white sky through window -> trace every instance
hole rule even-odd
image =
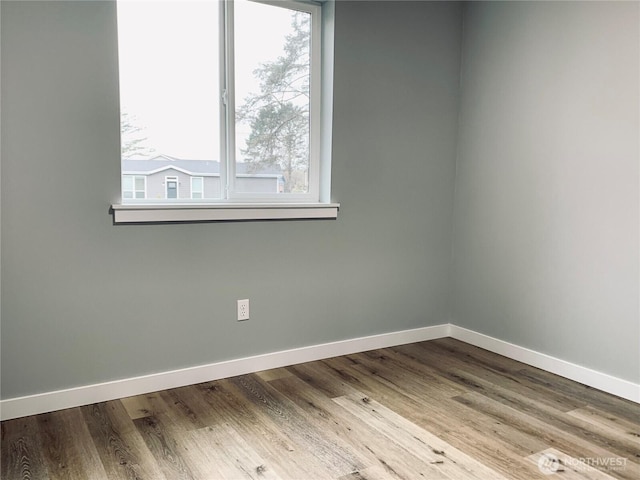
[[[154,150],[153,155],[164,154],[180,158],[220,160],[219,125],[219,5],[218,0],[179,1],[133,0],[118,0],[118,23],[121,111],[127,113],[130,121],[142,130],[136,135],[145,139],[145,146]],[[269,39],[253,38],[236,38],[237,48],[241,49],[246,61],[236,65],[236,97],[238,103],[251,92],[258,92],[259,86],[252,74],[252,67],[281,55],[284,36],[291,30],[290,20],[279,8],[267,9],[254,22],[261,25],[267,24],[283,34],[279,39],[273,35]],[[244,1],[235,1],[235,9],[242,9]]]

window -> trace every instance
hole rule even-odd
[[[204,186],[203,177],[191,177],[191,199],[200,199],[204,198]]]
[[[130,196],[123,178],[122,193],[123,204],[183,203],[216,204],[316,204],[323,202],[337,212],[337,205],[328,203],[327,195],[321,195],[321,178],[330,178],[321,172],[321,151],[322,11],[318,4],[303,1],[203,0],[195,2],[144,2],[118,0],[118,24],[122,163],[135,163],[148,177],[148,191],[162,191],[162,186],[155,185],[162,177],[153,173],[179,164],[187,172],[205,171],[197,165],[207,162],[210,186],[205,191],[203,177],[192,177],[190,198],[180,198],[178,180],[165,178],[165,199]]]
[[[122,175],[122,195],[124,199],[146,199],[146,176]]]
[[[288,196],[317,196],[312,176],[317,170],[317,159],[310,145],[317,141],[315,128],[319,127],[319,111],[310,108],[319,92],[319,78],[313,78],[315,65],[320,66],[320,58],[313,58],[313,35],[319,27],[314,26],[314,20],[320,17],[317,8],[299,3],[285,3],[267,4],[248,1],[236,1],[231,4],[233,15],[232,41],[234,52],[234,67],[232,72],[235,93],[231,102],[235,112],[234,122],[230,124],[234,142],[235,171],[231,178],[231,196],[242,197],[252,194],[252,185],[245,181],[237,181],[239,173],[246,177],[247,173],[279,175],[284,178],[282,194]],[[278,193],[278,189],[273,187],[272,192]]]

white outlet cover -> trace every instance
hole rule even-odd
[[[244,320],[248,320],[249,318],[249,299],[243,299],[237,301],[237,320],[239,321]]]

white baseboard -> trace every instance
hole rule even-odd
[[[640,385],[563,360],[548,355],[451,324],[449,331],[449,336],[461,341],[541,369],[609,393],[635,402],[640,404]]]
[[[451,324],[439,325],[364,337],[299,348],[154,374],[4,400],[0,401],[0,421],[43,413],[173,388],[275,368],[376,349],[441,338],[449,336],[468,343],[618,396],[640,403],[640,385],[599,372]]]
[[[376,349],[440,338],[448,336],[449,324],[419,328],[340,341],[282,351],[177,370],[44,393],[8,399],[0,401],[0,420],[4,420],[48,412],[173,388],[275,368]]]

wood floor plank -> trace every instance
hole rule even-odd
[[[336,415],[337,411],[336,405],[327,397],[321,394],[315,389],[294,375],[273,380],[269,383],[278,394],[285,398],[295,406],[298,415],[316,432],[323,432],[324,436],[331,438],[340,451],[350,451],[349,464],[354,466],[353,470],[359,470],[371,460],[371,456],[364,454],[365,450],[357,448],[354,441],[355,437],[362,441],[362,436],[358,430],[359,425],[354,422],[345,422],[343,417]]]
[[[2,422],[1,429],[1,446],[0,455],[1,463],[0,478],[22,480],[50,480],[50,475],[43,454],[39,428],[37,422],[37,417],[31,416]]]
[[[292,443],[298,445],[304,443],[310,450],[317,461],[319,461],[332,478],[338,477],[358,470],[363,466],[359,463],[358,458],[329,436],[309,423],[304,415],[295,405],[264,382],[254,375],[242,375],[229,380],[259,411],[277,425],[291,439]]]
[[[53,412],[38,416],[38,424],[42,437],[44,448],[43,452],[46,459],[51,479],[70,479],[84,480],[90,477],[99,480],[107,480],[107,476],[80,410],[76,408]]]
[[[461,480],[468,479],[482,479],[507,480],[504,476],[482,464],[426,430],[413,423],[376,401],[361,394],[334,398],[333,400],[348,411],[398,444],[418,458],[428,463],[435,465],[448,477]]]
[[[289,377],[289,376],[294,375],[290,371],[283,367],[284,368],[279,368],[262,371],[255,374],[264,381],[269,381],[277,379]]]
[[[343,358],[352,362],[352,367],[372,378],[382,381],[388,386],[412,398],[419,398],[424,401],[434,404],[446,403],[448,399],[466,392],[466,388],[461,387],[454,382],[448,380],[445,387],[439,386],[435,388],[429,382],[430,373],[423,368],[415,373],[404,368],[403,364],[390,360],[390,356],[385,354],[384,350],[374,353],[349,355]],[[423,371],[424,375],[419,374]]]
[[[602,447],[612,454],[627,458],[639,464],[640,460],[634,456],[639,452],[637,438],[630,435],[624,436],[612,436],[590,423],[549,406],[547,402],[540,402],[529,395],[524,395],[516,389],[508,389],[496,384],[491,383],[468,372],[454,369],[447,373],[451,378],[455,378],[462,384],[469,385],[473,384],[477,392],[489,398],[522,412],[563,431],[581,438],[588,438],[589,442]]]
[[[154,415],[164,411],[167,406],[161,397],[159,392],[156,392],[119,399],[131,419],[133,420]]]
[[[83,415],[99,454],[109,480],[133,480],[150,479],[167,480],[155,460],[120,401],[116,401],[103,402],[87,406],[81,407]]]
[[[493,385],[497,385],[537,400],[536,401],[565,412],[581,410],[607,412],[607,416],[612,418],[614,422],[626,425],[627,433],[631,435],[640,430],[640,408],[636,403],[598,391],[592,388],[507,358],[451,338],[406,346],[410,349],[416,349],[423,352],[428,351],[437,355],[434,359],[429,359],[429,354],[423,355],[419,354],[421,362],[440,363],[446,357],[447,366],[443,372],[445,375],[453,370],[462,369],[487,380]],[[517,386],[517,383],[522,384],[523,389]],[[588,404],[589,401],[601,407]],[[509,379],[502,383],[500,379]]]
[[[226,478],[219,467],[220,459],[217,455],[217,446],[206,438],[201,438],[197,429],[193,429],[190,419],[191,415],[182,415],[168,409],[163,412],[159,412],[155,415],[162,419],[162,426],[156,424],[154,428],[160,430],[162,439],[153,439],[157,435],[154,431],[142,433],[143,439],[146,435],[153,437],[147,440],[147,444],[161,467],[169,479],[184,477],[188,478],[188,473],[191,472],[193,478],[198,479],[209,480]],[[154,417],[142,417],[136,422],[147,421],[154,421]],[[162,448],[162,442],[169,442],[170,446],[166,449]],[[188,407],[189,412],[195,413]],[[146,426],[141,429],[147,430]],[[179,411],[183,411],[181,406]]]
[[[211,426],[229,423],[238,433],[257,453],[260,457],[265,459],[265,464],[268,469],[278,471],[283,478],[293,480],[303,478],[311,480],[328,478],[322,465],[307,448],[304,444],[298,444],[283,432],[279,425],[275,423],[267,416],[257,411],[252,402],[242,396],[234,393],[233,385],[225,380],[196,386],[209,407],[211,413],[210,420]]]
[[[362,353],[358,355],[358,358],[369,358],[377,363],[371,365],[383,365],[405,375],[409,383],[416,383],[420,386],[424,393],[428,393],[443,398],[450,398],[467,391],[456,383],[444,378],[438,370],[426,366],[426,365],[399,353],[390,348],[377,350]]]
[[[554,391],[565,394],[574,398],[583,399],[587,405],[610,412],[616,416],[634,424],[640,425],[640,415],[638,411],[638,405],[630,401],[600,391],[593,388],[532,367],[527,367],[520,370],[520,375],[540,387],[538,390],[540,396],[544,397],[549,392]]]
[[[596,408],[589,406],[567,412],[567,414],[581,419],[598,427],[612,436],[620,436],[629,438],[634,442],[640,444],[640,425],[632,423]]]
[[[408,355],[413,354],[424,364],[433,369],[440,375],[449,380],[468,389],[482,389],[473,382],[465,384],[460,382],[460,378],[453,376],[455,371],[468,372],[493,384],[528,395],[539,397],[539,385],[529,382],[527,378],[516,371],[524,366],[519,363],[513,363],[496,355],[487,359],[479,354],[474,350],[458,349],[451,347],[444,348],[441,344],[434,341],[427,344],[416,344],[398,347],[398,350]],[[587,405],[584,401],[551,391],[541,397],[541,401],[558,410],[566,412]]]
[[[502,372],[506,370],[517,376],[518,380],[534,386],[542,398],[552,398],[556,395],[561,395],[575,403],[577,408],[589,405],[606,410],[633,423],[640,425],[640,415],[638,411],[638,404],[628,400],[608,394],[599,390],[542,370],[493,353],[451,338],[437,339],[432,342],[422,342],[415,344],[421,348],[430,350],[444,348],[448,355],[462,360],[468,354],[472,363],[480,362],[481,366]]]
[[[435,479],[440,478],[449,478],[437,470],[434,466],[423,462],[389,439],[356,418],[326,396],[318,395],[318,391],[297,377],[289,377],[270,382],[274,387],[298,405],[305,413],[310,422],[314,423],[317,427],[331,433],[336,437],[340,439],[359,455],[362,464],[369,466],[352,474],[359,473],[364,477],[368,478],[380,472],[385,472],[386,478],[398,478],[402,479],[425,478]]]
[[[535,382],[530,382],[528,378],[522,375],[522,370],[528,368],[533,370],[537,369],[508,358],[451,338],[443,338],[427,343],[415,344],[421,348],[427,347],[430,352],[443,355],[447,358],[470,367],[477,372],[484,371],[492,375],[492,380],[504,379],[505,383],[499,383],[506,387],[514,386],[528,389],[538,392],[539,384]],[[551,390],[543,397],[545,401],[559,410],[566,411],[581,407],[587,404],[584,399]]]
[[[185,462],[181,455],[176,441],[170,429],[162,420],[166,415],[146,416],[133,421],[155,459],[167,478],[179,480],[196,480],[188,465]]]
[[[372,466],[360,471],[340,477],[338,480],[389,480],[395,478],[405,478],[409,480],[412,478],[421,478],[419,477],[403,477],[390,472],[389,469],[382,466]],[[431,480],[431,477],[423,477],[428,478]]]
[[[197,444],[203,446],[210,461],[216,468],[218,473],[217,477],[198,476],[197,478],[210,478],[264,480],[281,480],[282,478],[274,466],[270,464],[256,452],[250,444],[243,439],[237,431],[228,424],[222,424],[190,432]],[[201,458],[192,459],[192,463],[200,465],[203,463]]]
[[[207,392],[214,391],[218,388],[215,382],[209,382],[205,383],[172,389],[162,393],[168,397],[165,403],[170,404],[172,401],[183,414],[183,418],[188,419],[188,423],[182,426],[186,429],[191,430],[195,430],[220,423],[223,419],[221,414],[206,401]]]
[[[514,479],[530,480],[537,472],[532,472],[528,463],[523,461],[523,457],[544,448],[548,445],[532,435],[524,434],[511,426],[506,422],[499,422],[476,411],[450,401],[445,404],[438,402],[432,403],[419,396],[413,396],[399,389],[394,384],[389,385],[380,373],[360,370],[360,365],[351,358],[341,357],[324,361],[347,370],[351,376],[359,378],[359,383],[364,392],[386,405],[393,405],[394,410],[413,422],[430,431],[459,449],[482,460],[487,465]]]
[[[351,393],[356,392],[356,388],[360,386],[357,378],[351,376],[342,369],[333,367],[325,362],[319,361],[288,367],[288,370],[301,379],[318,390],[329,398],[337,397]]]
[[[530,434],[539,437],[548,445],[552,445],[573,457],[580,458],[609,458],[617,456],[605,449],[591,443],[586,439],[565,432],[556,427],[506,405],[500,403],[476,392],[471,392],[453,399],[464,404],[484,414],[491,416],[502,422],[509,423]],[[640,477],[640,471],[637,464],[628,461],[628,468],[619,474],[619,478],[635,480]]]

